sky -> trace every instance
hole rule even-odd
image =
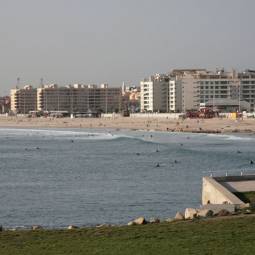
[[[16,86],[17,78],[20,77],[20,86],[30,84],[36,87],[40,85],[40,79],[44,78],[44,83],[56,83],[62,86],[73,83],[94,84],[107,83],[111,86],[120,86],[124,80],[128,84],[139,85],[139,81],[146,77],[155,73],[166,73],[175,68],[207,68],[211,70],[223,67],[227,69],[235,68],[242,70],[247,68],[255,69],[255,13],[255,0],[0,0],[0,95],[9,94],[9,90]]]

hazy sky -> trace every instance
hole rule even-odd
[[[202,67],[213,69],[219,67],[244,69],[255,68],[255,0],[249,0],[0,0],[0,94],[8,94],[10,88],[15,86],[17,77],[21,78],[21,84],[32,84],[37,87],[42,76],[46,84],[54,82],[63,85],[74,83],[99,83],[106,82],[113,86],[120,86],[123,81],[137,85],[141,79],[151,74],[168,72],[171,68]]]

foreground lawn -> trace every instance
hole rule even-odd
[[[215,254],[219,255],[224,254],[255,254],[255,216],[247,216],[243,217],[236,217],[186,222],[166,223],[151,225],[123,227],[93,228],[70,230],[62,230],[18,231],[5,231],[0,233],[0,255],[8,255],[32,255],[30,254],[40,255],[55,254],[53,255],[68,254],[121,254],[134,255],[153,254],[157,255],[164,254]]]

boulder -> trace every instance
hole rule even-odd
[[[69,230],[78,229],[78,227],[73,225],[70,225],[66,228]]]
[[[207,209],[212,210],[214,215],[216,215],[223,209],[228,211],[232,213],[234,213],[236,210],[236,205],[232,204],[206,204],[208,205],[203,205],[200,210],[205,209]]]
[[[244,209],[252,207],[251,206],[251,204],[249,203],[243,203],[245,204],[240,204],[239,207],[239,209]]]
[[[184,215],[180,212],[177,212],[174,218],[176,220],[184,220],[185,219]]]
[[[33,225],[32,228],[32,230],[38,230],[43,229],[43,227],[39,225]]]
[[[253,212],[249,209],[246,209],[244,212],[244,214],[251,214]]]
[[[217,215],[217,216],[221,217],[222,216],[228,216],[232,214],[227,210],[223,209],[219,211]]]
[[[140,217],[138,218],[133,221],[136,225],[142,225],[147,223],[144,217]]]
[[[135,221],[130,221],[130,223],[129,221],[127,225],[130,226],[137,225],[133,222]]]
[[[175,221],[176,220],[172,218],[168,218],[164,221],[170,223],[171,223]]]
[[[197,217],[197,210],[193,208],[186,208],[185,213],[185,219],[193,219]]]
[[[150,218],[149,223],[153,224],[157,223],[160,223],[160,219],[156,218]]]
[[[110,227],[112,225],[108,224],[99,224],[101,225],[97,225],[96,228],[101,228]]]
[[[212,217],[213,215],[213,211],[208,209],[202,209],[197,212],[197,217],[205,218],[206,217]]]

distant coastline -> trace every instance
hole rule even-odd
[[[246,133],[251,134],[255,133],[255,119],[234,120],[225,118],[201,119],[184,119],[186,120],[179,119],[155,118],[157,117],[145,118],[119,117],[111,118],[77,118],[73,119],[69,118],[38,118],[16,117],[0,117],[0,127],[10,127],[33,128],[79,128],[102,129],[106,128],[117,129],[142,130],[147,131],[158,131],[181,132],[208,133]]]

